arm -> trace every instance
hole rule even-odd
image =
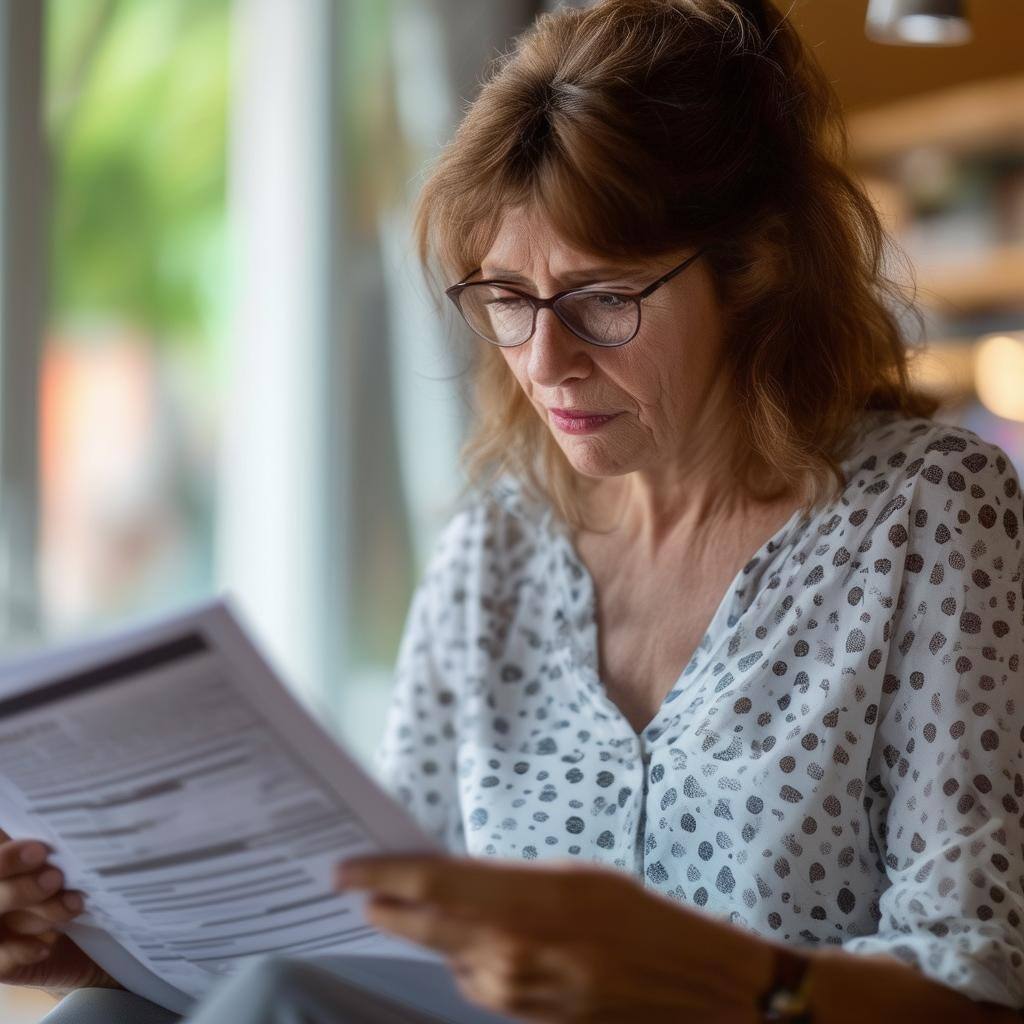
[[[1024,917],[1024,829],[1022,825],[1024,742],[1024,597],[1022,589],[1021,491],[1015,471],[997,446],[974,442],[965,431],[932,443],[924,454],[902,523],[886,522],[873,540],[870,558],[883,554],[904,565],[904,581],[897,607],[889,612],[891,641],[864,799],[878,860],[892,884],[880,896],[878,932],[845,942],[844,951],[897,960],[914,968],[901,984],[896,964],[879,959],[874,966],[900,992],[918,987],[926,1000],[928,977],[977,1001],[1013,1006],[1024,1005],[1024,936],[1019,928]],[[875,998],[885,988],[875,987],[856,961],[829,956],[816,968],[834,998],[865,983],[861,998]]]

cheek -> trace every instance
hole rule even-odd
[[[632,344],[621,352],[621,358],[614,372],[614,380],[643,408],[654,414],[660,408],[673,413],[704,386],[706,375],[700,361],[703,357],[699,339],[686,339],[678,325],[650,322],[646,333],[639,335]]]
[[[657,409],[674,405],[673,388],[679,385],[667,370],[662,352],[638,346],[635,351],[621,353],[615,365],[605,367],[605,375],[624,395],[633,400],[642,419],[648,420],[657,416]]]

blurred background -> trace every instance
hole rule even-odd
[[[425,295],[409,240],[409,209],[427,162],[444,142],[492,56],[549,4],[512,0],[0,0],[0,651],[5,655],[142,619],[227,588],[303,701],[361,758],[368,760],[382,725],[392,664],[412,588],[462,481],[455,459],[466,420],[465,351]],[[963,5],[969,37],[948,46],[903,45],[866,20],[867,0],[795,0],[790,15],[826,69],[848,110],[852,164],[915,266],[928,346],[914,373],[946,403],[938,418],[961,424],[1003,447],[1024,474],[1024,3],[972,0]],[[11,1024],[38,1020],[48,997],[0,990],[0,1017]]]

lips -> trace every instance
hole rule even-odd
[[[607,417],[615,414],[587,410],[577,409],[551,408],[549,412],[563,418],[586,419]]]
[[[620,413],[601,413],[574,409],[570,410],[553,408],[548,410],[551,422],[563,432],[575,434],[593,433],[615,418]]]

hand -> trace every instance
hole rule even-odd
[[[338,864],[338,888],[371,890],[364,909],[371,925],[447,954],[463,995],[487,1009],[543,1024],[667,1022],[691,1021],[754,1024],[756,997],[771,984],[772,943],[648,890],[620,870],[570,861],[523,865],[463,857],[389,854],[349,859]]]
[[[0,829],[0,984],[39,987],[61,992],[81,987],[121,987],[59,929],[81,913],[84,906],[81,894],[63,889],[63,877],[60,871],[47,863],[48,849],[43,843],[33,840],[13,841]]]

